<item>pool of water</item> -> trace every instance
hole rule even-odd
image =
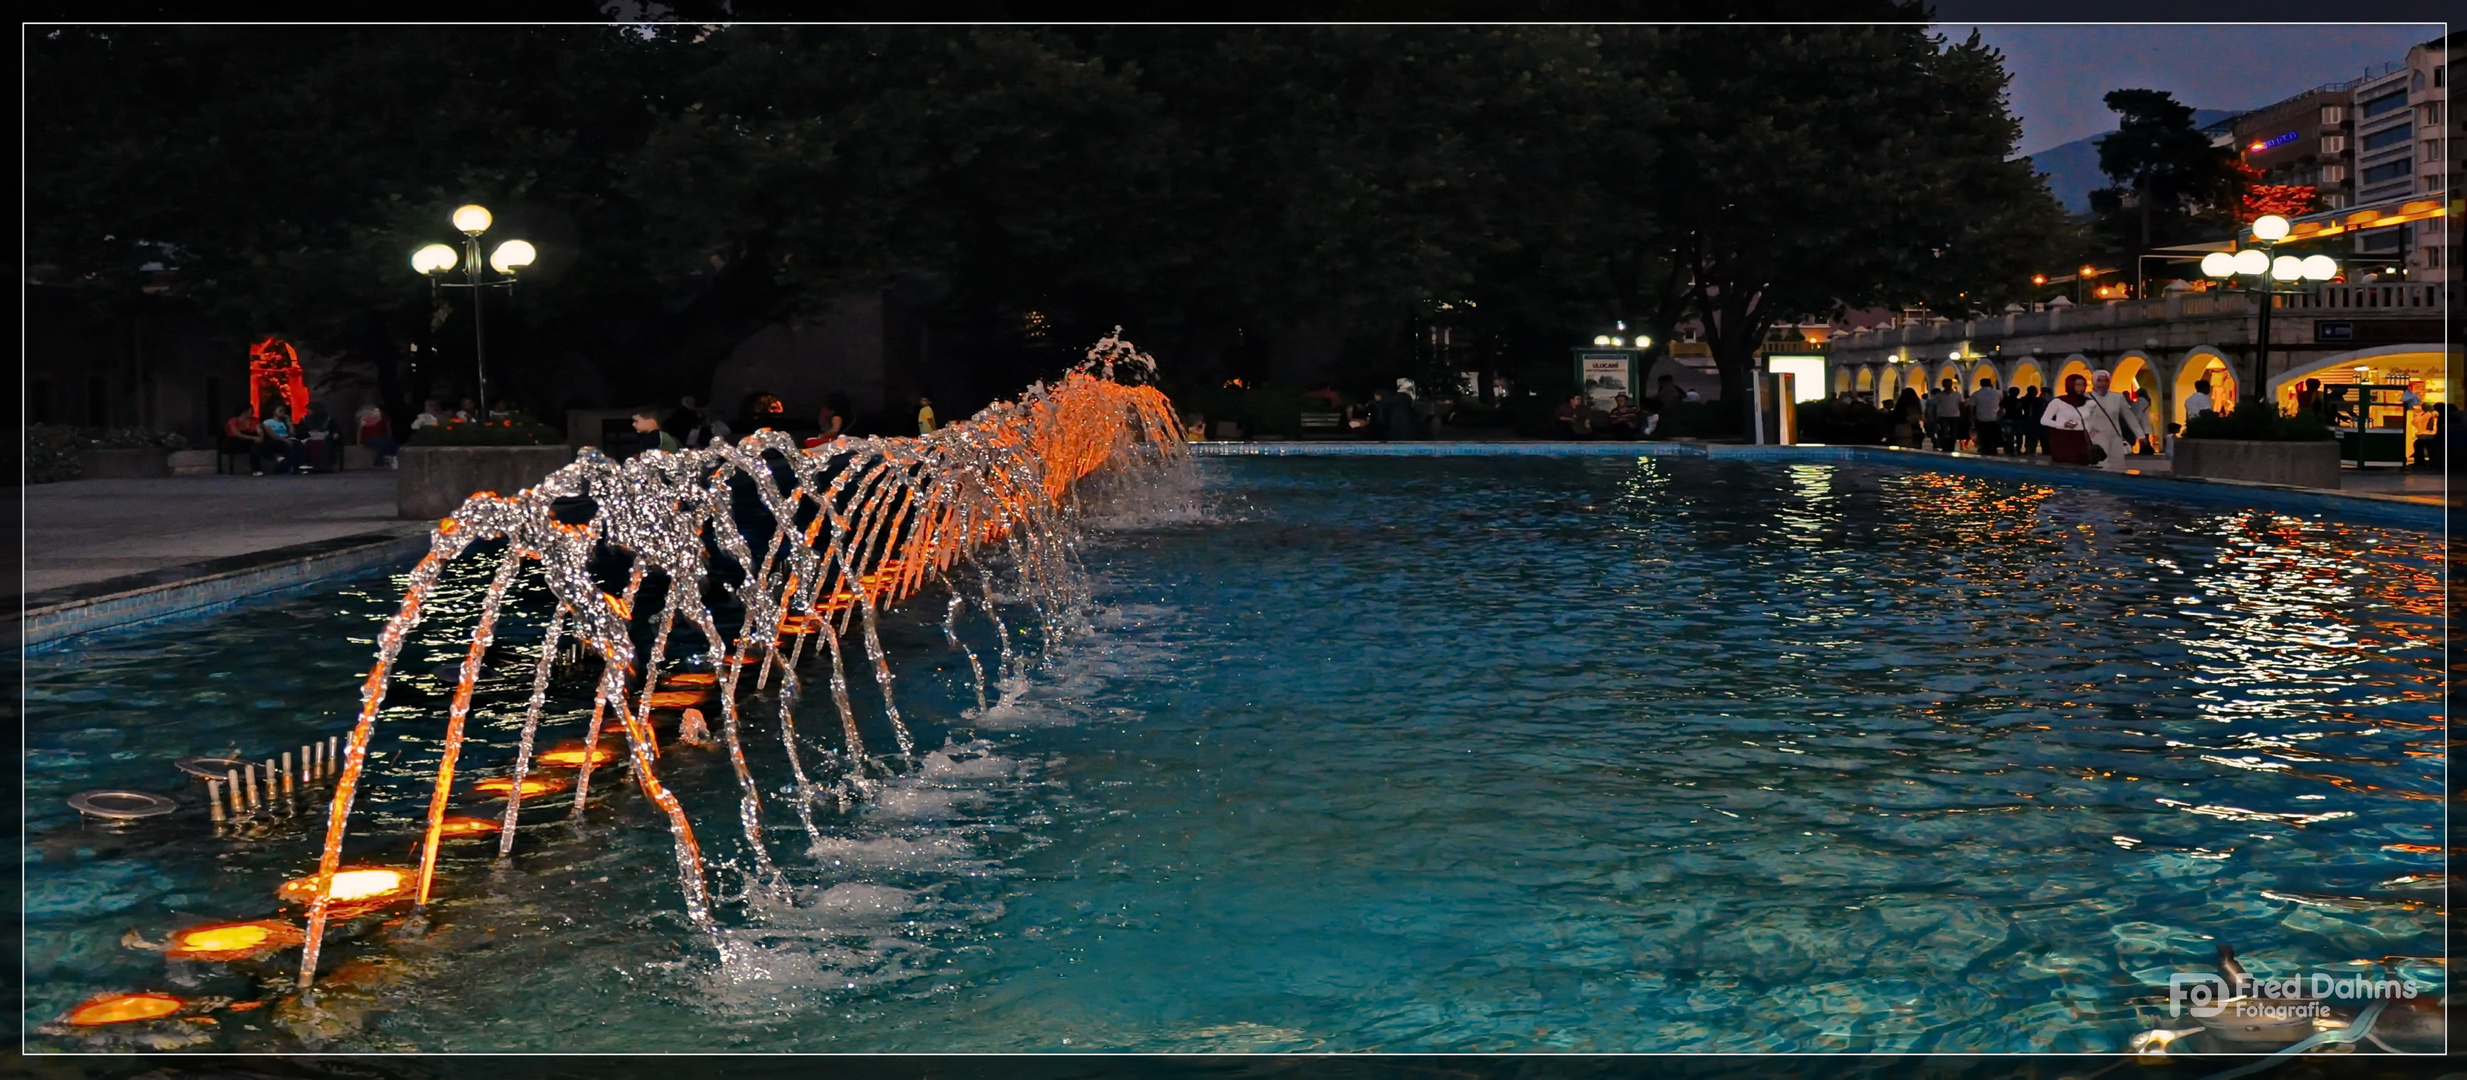
[[[170,965],[120,938],[275,912],[274,885],[313,868],[322,809],[217,831],[169,763],[191,753],[263,757],[345,729],[396,583],[374,576],[314,597],[32,658],[27,682],[27,1024],[44,1024],[95,991],[153,989],[272,1002],[183,1034],[201,1049],[507,1051],[2092,1051],[2114,1049],[2164,1016],[2167,975],[2205,969],[2226,941],[2261,975],[2441,954],[2440,539],[2425,534],[1882,467],[1641,459],[1214,459],[1198,463],[1202,513],[1119,519],[1082,546],[1096,599],[1082,631],[1038,652],[1034,670],[979,712],[965,661],[941,642],[939,602],[886,627],[901,707],[928,752],[869,804],[824,808],[810,837],[778,793],[789,782],[775,728],[748,728],[783,886],[747,892],[731,775],[722,758],[679,748],[661,766],[693,810],[725,896],[717,945],[683,919],[666,830],[630,786],[605,778],[580,821],[541,808],[504,864],[490,844],[449,853],[426,920],[369,926],[328,947],[316,1014],[285,999],[293,953],[259,966]],[[408,652],[355,829],[354,857],[406,860],[443,720],[433,666],[459,657],[485,570],[454,576]],[[61,800],[78,789],[123,786],[181,794],[182,814],[121,832],[82,824]],[[521,697],[497,695],[477,710],[466,772],[505,770]],[[798,708],[820,751],[835,738],[825,694]],[[549,738],[579,734],[583,696],[561,693]],[[518,592],[512,605],[536,638],[541,596]]]

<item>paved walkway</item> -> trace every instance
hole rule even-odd
[[[395,472],[370,470],[300,476],[221,476],[131,480],[81,480],[24,487],[25,594],[346,536],[425,529],[426,522],[403,522],[396,517]]]

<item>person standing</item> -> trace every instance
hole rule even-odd
[[[2039,417],[2039,424],[2051,463],[2070,465],[2089,465],[2089,440],[2083,414],[2090,406],[2090,400],[2084,392],[2086,381],[2079,373],[2066,376],[2064,393],[2048,401]]]
[[[2193,394],[2187,396],[2184,402],[2184,411],[2185,421],[2189,423],[2208,413],[2215,412],[2215,404],[2211,394],[2211,383],[2206,378],[2195,381]]]
[[[920,436],[933,433],[939,426],[930,397],[920,396],[918,400],[919,408],[917,415],[918,431]]]
[[[1953,380],[1943,379],[1938,390],[1932,397],[1929,410],[1931,419],[1930,436],[1936,450],[1950,452],[1957,448],[1963,409],[1965,403]]]
[[[2112,374],[2105,369],[2093,373],[2088,407],[2080,409],[2083,426],[2092,444],[2102,451],[2098,465],[2108,471],[2124,471],[2127,467],[2127,457],[2132,446],[2148,435],[2140,409],[2123,394],[2111,389]]]
[[[1893,414],[1894,436],[1897,444],[1907,448],[1918,448],[1921,443],[1926,411],[1925,406],[1914,387],[1903,386],[1895,399]]]
[[[1991,455],[1997,453],[2001,440],[2003,394],[1995,387],[1993,377],[1981,377],[1978,390],[1972,397],[1972,409],[1977,453]]]

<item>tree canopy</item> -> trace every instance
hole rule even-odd
[[[1999,59],[1975,40],[1949,44],[1918,26],[1260,26],[677,26],[38,28],[27,43],[29,273],[105,304],[140,287],[146,263],[176,264],[180,291],[235,336],[277,331],[381,366],[445,317],[405,261],[460,202],[481,201],[541,251],[511,318],[510,378],[536,401],[557,368],[585,365],[631,398],[699,392],[727,351],[766,324],[858,290],[896,289],[950,318],[1050,311],[1067,334],[1123,322],[1197,370],[1242,365],[1244,343],[1329,337],[1356,368],[1410,363],[1391,348],[1440,305],[1549,363],[1615,318],[1664,336],[1684,319],[1701,318],[1734,382],[1772,323],[1878,304],[1980,310],[2013,294],[2057,237],[2062,214],[2014,148]]]
[[[2165,91],[2120,88],[2105,95],[2104,102],[2120,116],[2118,131],[2102,137],[2097,145],[2100,169],[2113,183],[2090,193],[2091,205],[2110,241],[2131,254],[2201,238],[2216,230],[2220,216],[2231,214],[2246,183],[2233,150],[2217,146],[2193,124],[2194,111]]]

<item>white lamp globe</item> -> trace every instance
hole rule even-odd
[[[2201,271],[2205,276],[2215,278],[2229,278],[2236,274],[2236,256],[2228,252],[2211,252],[2203,257],[2200,264]]]
[[[1644,335],[1638,335],[1634,340],[1634,347],[1641,349],[1649,347],[1651,343],[1651,337]]]
[[[2266,253],[2258,249],[2247,249],[2237,253],[2234,257],[2234,269],[2239,275],[2257,276],[2270,271],[2270,258]]]
[[[2302,260],[2292,255],[2281,255],[2272,260],[2270,274],[2275,281],[2298,281],[2303,275]]]
[[[511,273],[534,262],[536,258],[536,249],[525,240],[509,240],[497,247],[490,257],[490,266],[500,273]]]
[[[458,257],[453,248],[442,244],[432,244],[421,248],[413,253],[411,261],[415,271],[425,274],[436,274],[451,270],[458,263]]]
[[[2334,279],[2339,271],[2337,260],[2327,255],[2318,254],[2304,257],[2302,264],[2303,275],[2306,279],[2318,281],[2328,281]]]
[[[1593,340],[1593,344],[1597,346],[1607,346],[1611,343],[1611,339],[1605,335],[1597,335]]]
[[[2284,217],[2273,213],[2256,218],[2251,226],[2252,235],[2258,240],[2267,241],[2276,241],[2285,238],[2290,230],[2290,222]]]
[[[452,223],[456,229],[468,235],[478,235],[488,229],[493,221],[492,215],[485,208],[475,204],[461,206],[453,212]]]

